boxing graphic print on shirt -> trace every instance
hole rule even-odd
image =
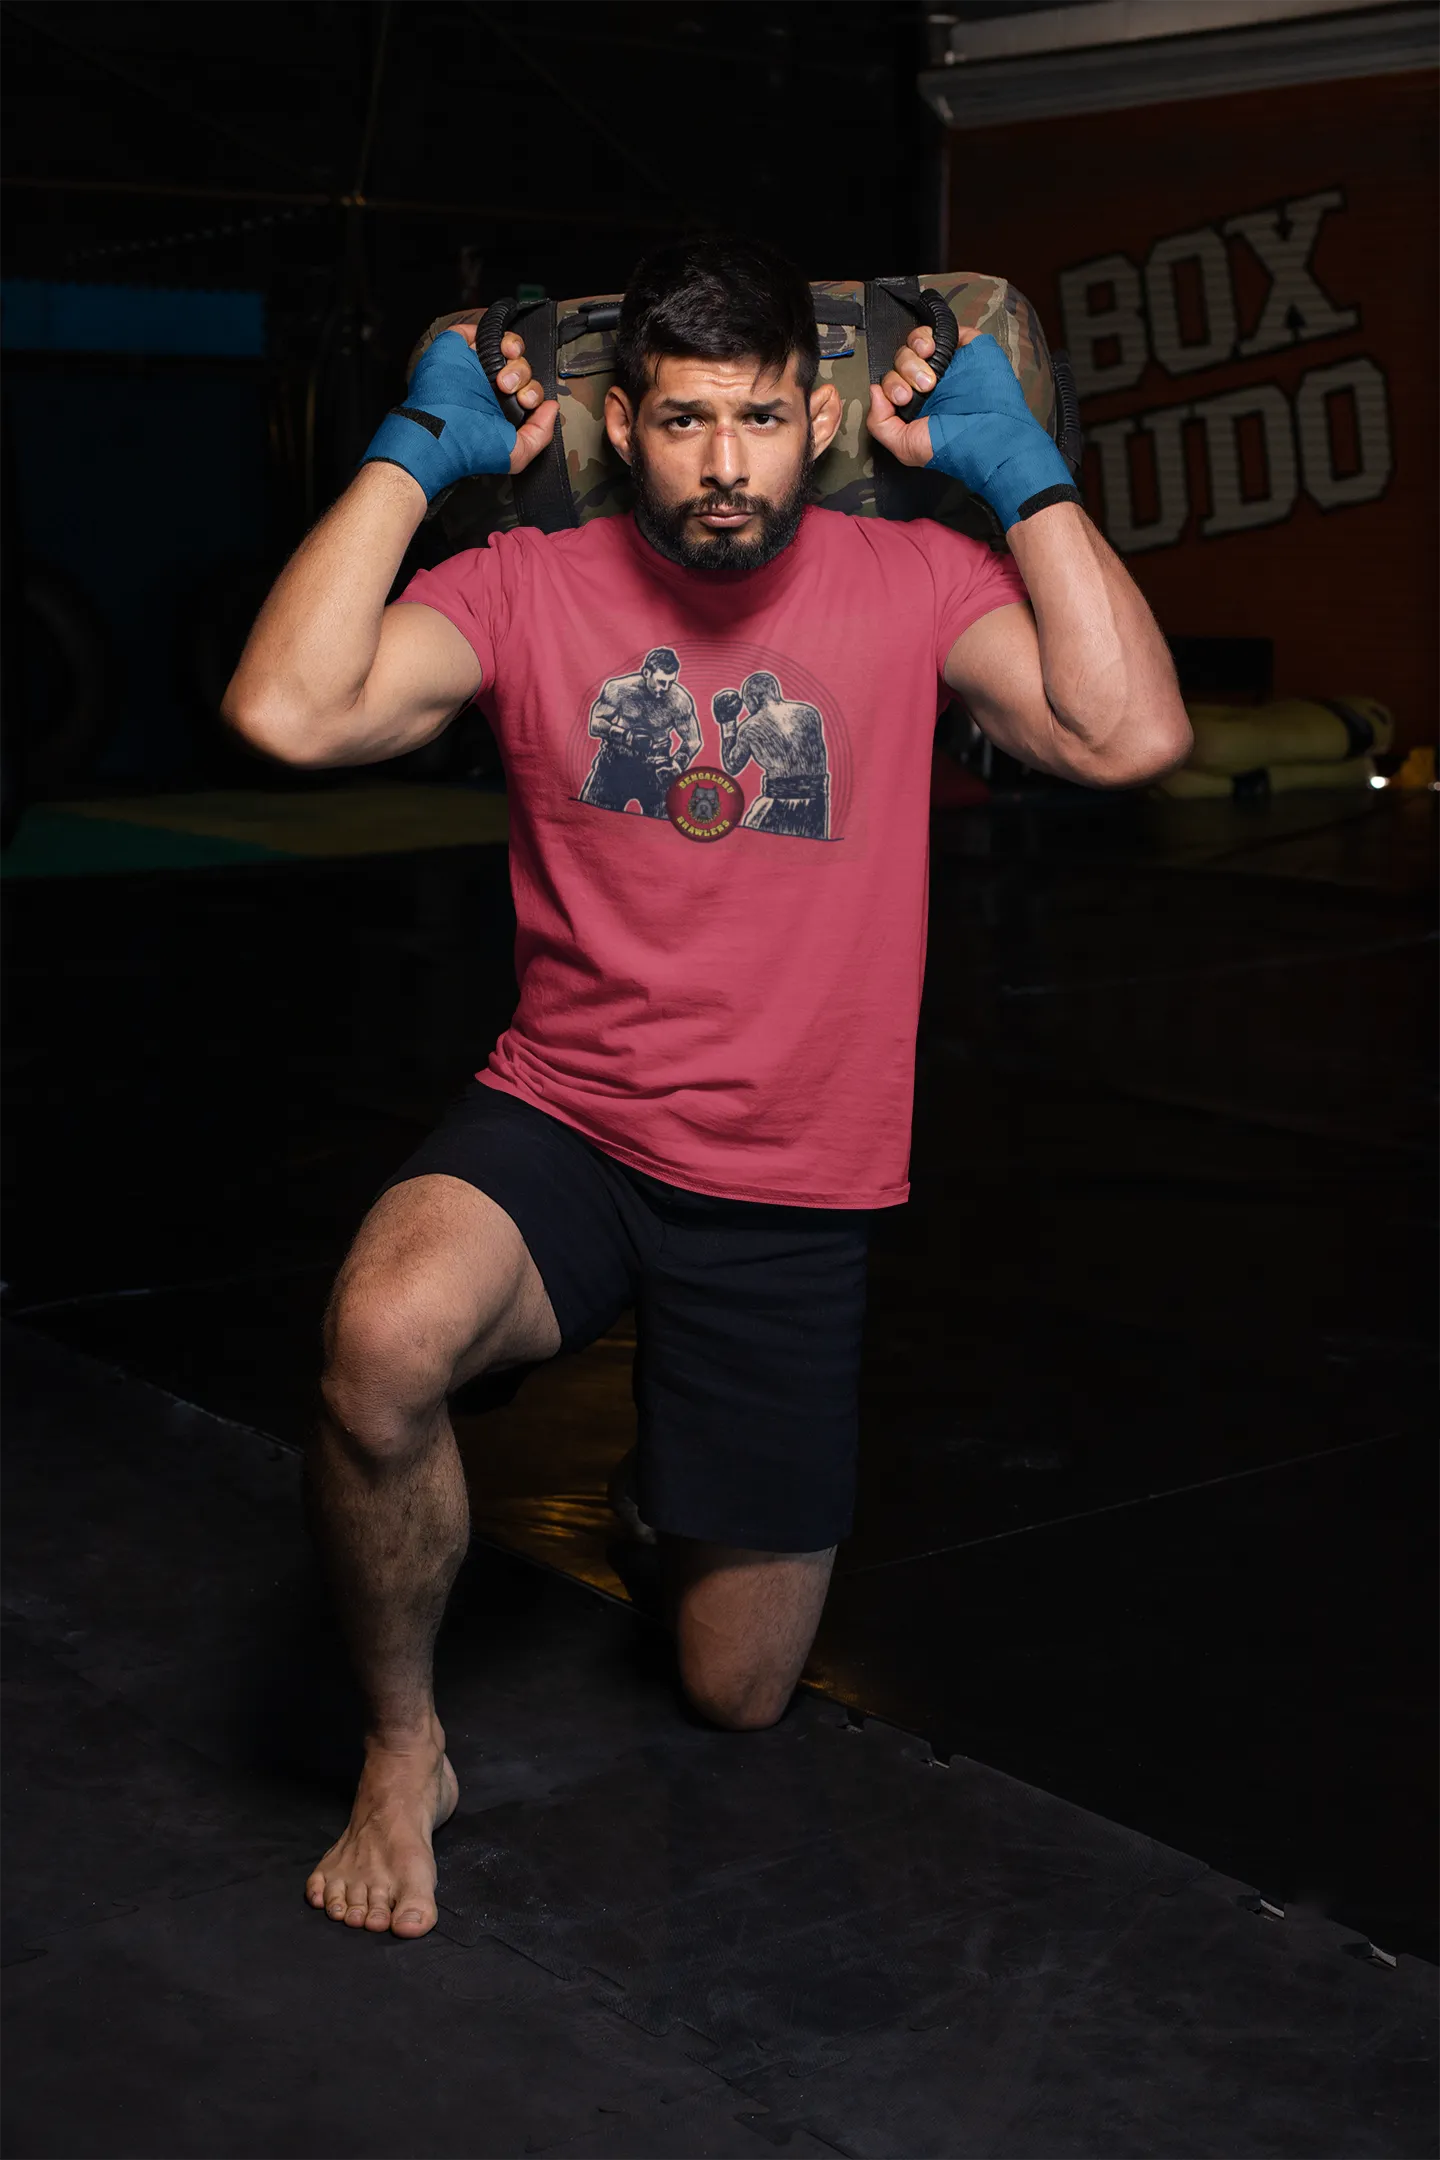
[[[777,675],[761,669],[748,676],[738,692],[725,688],[712,698],[712,711],[721,731],[721,759],[726,771],[738,777],[752,760],[762,769],[762,791],[741,820],[743,828],[803,838],[829,839],[829,775],[823,720],[818,707],[808,702],[785,699]]]
[[[831,839],[830,764],[824,717],[818,704],[805,697],[787,697],[774,668],[753,668],[739,684],[714,691],[708,703],[719,738],[719,768],[698,764],[704,741],[695,697],[681,680],[681,660],[674,648],[664,644],[648,651],[637,669],[607,679],[589,706],[587,735],[599,741],[577,799],[592,807],[625,813],[633,805],[643,816],[668,820],[687,838],[719,839],[738,829],[820,841]],[[745,789],[734,783],[755,770],[760,790],[745,807]]]
[[[672,647],[657,647],[647,653],[638,672],[619,675],[607,681],[590,709],[589,734],[600,741],[578,799],[597,808],[624,812],[633,799],[646,817],[665,818],[667,793],[701,749],[701,729],[693,697],[678,681],[680,662]]]

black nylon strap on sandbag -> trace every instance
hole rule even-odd
[[[918,276],[868,280],[865,290],[865,324],[870,382],[879,383],[892,366],[897,351],[916,327],[931,320],[927,306],[922,302]],[[904,466],[885,447],[871,439],[877,514],[890,520],[907,521],[932,515],[944,487],[944,477],[925,470]],[[914,417],[907,407],[905,418]]]
[[[563,440],[563,426],[558,414],[550,444],[522,471],[511,478],[517,515],[521,523],[549,532],[575,528],[579,523],[570,482]],[[523,310],[516,321],[534,377],[541,385],[546,399],[557,398],[556,351],[556,303],[547,299]]]
[[[556,305],[551,299],[521,305],[508,298],[495,301],[482,319],[476,334],[476,354],[492,380],[504,367],[500,339],[512,328],[522,336],[533,376],[547,399],[556,399]],[[558,416],[550,444],[511,482],[518,522],[548,532],[574,528],[578,522],[564,449],[562,424]],[[497,392],[508,416],[517,427],[529,415],[509,396]]]

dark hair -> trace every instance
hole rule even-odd
[[[616,381],[636,410],[651,381],[650,366],[662,355],[731,360],[754,357],[766,372],[781,372],[794,354],[800,388],[808,398],[818,374],[819,348],[812,296],[804,276],[784,256],[763,242],[719,237],[673,243],[650,252],[636,266],[626,290],[616,336]]]
[[[781,686],[775,675],[768,671],[757,671],[747,677],[741,687],[741,694],[747,709],[753,714],[761,704],[780,700],[782,696]]]
[[[679,674],[679,658],[671,647],[654,648],[646,655],[640,672],[655,671]]]

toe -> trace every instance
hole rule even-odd
[[[347,1885],[347,1906],[344,1919],[348,1927],[364,1927],[369,1907],[369,1900],[366,1885]]]
[[[326,1883],[325,1908],[331,1918],[343,1920],[349,1903],[347,1888],[343,1880],[338,1881],[332,1880]]]
[[[413,1894],[402,1893],[396,1900],[392,1929],[398,1936],[417,1937],[430,1931],[436,1924],[439,1915],[432,1899]]]
[[[388,1895],[372,1889],[365,1924],[368,1931],[389,1931],[392,1921],[392,1908]]]

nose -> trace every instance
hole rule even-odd
[[[738,429],[723,422],[714,428],[709,438],[706,468],[702,477],[705,487],[734,492],[743,488],[748,480],[748,464],[745,454],[745,442]]]

